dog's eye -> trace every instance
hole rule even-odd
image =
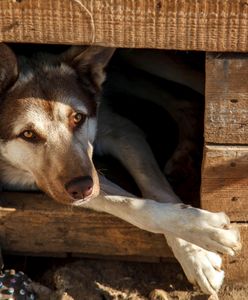
[[[30,130],[27,130],[23,131],[20,135],[20,137],[26,140],[31,141],[35,140],[37,137],[35,133],[32,131]]]
[[[23,135],[24,137],[30,139],[28,138],[33,138],[34,137],[34,133],[30,130],[27,130],[23,132]]]
[[[84,122],[86,118],[86,116],[84,114],[80,113],[75,113],[73,117],[73,121],[75,125],[76,126],[77,126]]]

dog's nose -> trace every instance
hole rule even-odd
[[[78,177],[73,179],[65,185],[65,188],[72,198],[77,199],[77,200],[86,198],[86,197],[91,195],[93,190],[93,181],[91,177],[89,176],[81,176],[83,177]]]

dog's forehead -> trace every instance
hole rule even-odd
[[[79,110],[90,116],[94,116],[96,113],[96,105],[95,100],[90,97],[83,89],[75,71],[70,67],[64,63],[56,64],[39,63],[28,67],[25,63],[22,68],[22,64],[17,82],[11,89],[7,97],[15,101],[17,106],[20,105],[23,110],[24,106],[28,107],[33,106],[54,113],[63,112],[70,107],[74,110]]]

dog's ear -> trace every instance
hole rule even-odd
[[[85,88],[93,94],[98,93],[101,89],[102,84],[105,79],[105,72],[104,70],[106,66],[111,58],[116,48],[112,48],[97,46],[92,46],[86,47],[76,46],[72,46],[71,48],[61,55],[61,61],[65,62],[76,70],[79,75],[82,85]]]
[[[0,43],[0,93],[4,92],[7,88],[11,86],[16,80],[18,75],[18,70],[17,59],[15,55],[11,49],[5,44],[4,43]]]

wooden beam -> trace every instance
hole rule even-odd
[[[248,6],[245,0],[135,0],[25,0],[0,0],[0,40],[7,42],[81,44],[100,43],[104,45],[119,47],[158,48],[188,50],[219,51],[248,51]]]
[[[1,193],[0,198],[0,246],[8,253],[23,254],[27,255],[70,256],[100,257],[117,258],[123,260],[150,261],[164,261],[173,258],[173,256],[167,245],[163,236],[149,233],[138,229],[127,223],[109,215],[86,210],[78,208],[70,208],[56,203],[42,194],[24,193]],[[243,247],[240,254],[234,257],[225,257],[225,262],[224,266],[227,280],[244,281],[247,279],[248,258],[248,224],[238,224],[242,237],[243,243]]]
[[[201,207],[211,211],[225,211],[233,221],[248,221],[248,146],[205,146],[203,163],[202,168],[201,202]]]
[[[248,86],[247,82],[248,74],[248,54],[235,54],[231,53],[227,54],[209,53],[206,60],[206,100],[205,123],[205,141],[208,143],[231,144],[248,144]]]
[[[156,235],[139,229],[127,223],[109,215],[88,210],[60,205],[42,194],[26,193],[1,193],[0,198],[0,245],[7,251],[23,253],[30,253],[38,255],[44,255],[48,254],[59,255],[70,253],[79,255],[88,254],[113,256],[171,257],[172,255],[162,235]]]

